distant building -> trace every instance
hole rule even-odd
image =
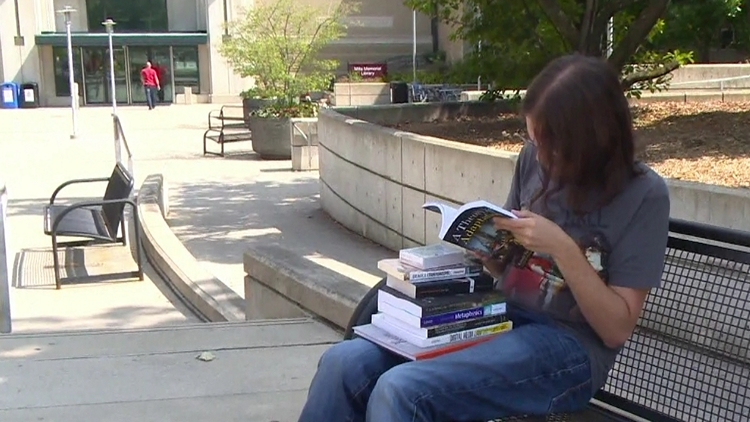
[[[146,100],[140,81],[140,70],[148,59],[158,66],[163,74],[166,102],[184,102],[185,88],[190,88],[196,102],[236,102],[238,94],[249,86],[249,82],[235,75],[217,51],[224,32],[224,23],[238,16],[243,7],[252,6],[254,0],[0,0],[0,82],[11,81],[20,83],[35,82],[39,84],[41,106],[64,106],[69,104],[68,59],[64,17],[56,11],[67,5],[77,10],[72,16],[74,77],[79,86],[80,102],[84,105],[107,104],[111,102],[108,41],[102,22],[108,17],[116,21],[114,41],[116,98],[120,104],[142,103]],[[399,0],[363,0],[357,15],[349,18],[353,23],[347,36],[327,49],[327,54],[339,59],[344,67],[349,63],[374,63],[400,57],[399,63],[408,63],[412,52],[412,12]],[[420,54],[432,51],[441,43],[449,47],[449,56],[455,55],[456,45],[449,43],[446,31],[440,30],[425,15],[417,15],[417,47]]]

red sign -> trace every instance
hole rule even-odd
[[[387,64],[383,63],[372,63],[368,64],[357,63],[348,65],[348,70],[350,74],[357,74],[364,79],[369,79],[382,78],[387,75]]]

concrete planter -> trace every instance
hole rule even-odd
[[[272,118],[249,116],[245,118],[252,133],[252,148],[262,159],[271,160],[291,160],[291,127],[290,118]]]

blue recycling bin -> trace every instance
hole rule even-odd
[[[7,109],[17,109],[19,106],[18,100],[19,88],[17,83],[11,82],[7,82],[0,85],[0,108]]]

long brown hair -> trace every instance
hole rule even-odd
[[[628,102],[622,90],[615,70],[602,59],[575,54],[558,58],[552,61],[537,75],[528,88],[521,109],[522,114],[531,120],[533,133],[544,173],[542,189],[534,199],[546,198],[553,193],[565,189],[569,206],[577,213],[584,213],[609,203],[637,173],[634,158],[635,150],[632,118]],[[554,186],[550,191],[550,181]]]

